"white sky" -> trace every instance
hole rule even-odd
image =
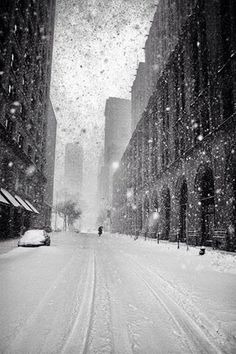
[[[91,206],[95,200],[96,188],[97,161],[103,144],[104,128],[104,111],[106,99],[111,96],[130,98],[129,92],[133,82],[138,61],[144,61],[144,53],[143,48],[155,10],[154,4],[159,1],[152,0],[57,0],[56,18],[55,25],[51,97],[58,123],[56,167],[56,184],[60,187],[63,175],[64,151],[66,143],[79,141],[85,152],[84,171],[84,189],[87,201]]]

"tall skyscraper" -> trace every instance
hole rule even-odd
[[[1,196],[8,201],[0,204],[3,227],[6,236],[18,234],[21,226],[44,225],[46,220],[45,189],[47,180],[45,175],[46,161],[47,111],[49,102],[51,71],[51,66],[55,9],[55,0],[13,1],[1,0],[0,5],[0,167],[0,180]],[[4,227],[6,223],[8,228]]]
[[[106,101],[105,114],[105,133],[104,156],[104,164],[105,184],[106,188],[105,193],[105,202],[108,208],[111,204],[112,192],[112,177],[115,170],[119,167],[119,163],[122,156],[129,141],[131,134],[131,104],[130,100],[113,97],[111,97]]]
[[[64,177],[65,199],[67,200],[69,199],[74,201],[79,202],[81,195],[82,191],[83,177],[83,148],[76,143],[67,143],[65,151],[65,170]]]

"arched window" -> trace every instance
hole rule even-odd
[[[180,241],[184,241],[186,240],[187,228],[187,211],[188,195],[188,191],[187,184],[186,180],[184,180],[181,187],[180,192],[180,200],[179,198],[180,206]]]
[[[211,168],[207,166],[201,166],[198,171],[196,180],[196,184],[199,196],[199,203],[201,207],[201,245],[211,245],[212,237],[214,232],[215,216],[215,211],[214,188],[214,181],[213,172]]]
[[[162,198],[164,210],[164,226],[163,235],[164,239],[169,239],[170,231],[170,225],[171,207],[171,203],[170,192],[169,188],[167,188],[163,191],[162,196]]]

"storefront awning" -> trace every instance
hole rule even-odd
[[[5,204],[9,204],[10,203],[6,200],[8,199],[5,199],[3,195],[0,193],[0,202]]]
[[[17,195],[14,196],[17,201],[28,211],[33,212],[33,211],[23,199]]]
[[[27,200],[24,201],[29,205],[29,206],[35,213],[39,214],[39,213],[35,207]]]
[[[17,207],[21,207],[21,204],[6,190],[2,188],[1,187],[1,192],[13,206]]]

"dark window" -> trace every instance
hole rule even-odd
[[[5,65],[5,63],[3,59],[1,57],[0,60],[0,71],[4,71]],[[1,31],[1,30],[0,29],[0,31]]]
[[[184,61],[183,48],[179,56],[179,77],[180,89],[179,87],[181,94],[181,99],[182,111],[186,110],[185,109],[185,80],[184,65]]]
[[[209,111],[208,107],[205,103],[201,109],[201,120],[202,124],[203,136],[207,135],[209,133],[210,129]]]
[[[222,94],[223,112],[223,118],[224,120],[231,116],[234,112],[234,106],[233,93],[233,89],[232,84],[229,83],[229,85],[224,85],[222,90]]]
[[[11,66],[14,73],[15,73],[19,70],[20,66],[20,64],[18,56],[16,52],[14,51],[16,50],[13,50],[12,55],[11,62]]]
[[[15,128],[15,121],[14,123],[11,119],[7,118],[5,122],[5,126],[7,131],[10,135],[13,135]]]
[[[230,4],[230,0],[221,0],[221,25],[222,39],[222,43],[223,59],[225,60],[229,59],[230,55],[231,43],[231,17]]]
[[[22,0],[18,1],[18,6],[24,16],[26,10],[28,10],[28,5],[29,7],[28,2],[30,1],[26,0]]]
[[[180,152],[181,156],[185,151],[185,131],[183,125],[181,124],[179,131],[179,138]]]
[[[21,117],[23,121],[24,119],[24,122],[27,118],[27,112],[26,108],[24,104],[22,104],[21,107]]]
[[[40,135],[37,131],[36,138],[36,143],[39,144],[40,144],[40,139],[41,141],[40,136]]]
[[[200,85],[199,78],[200,69],[199,66],[199,42],[198,35],[197,26],[193,24],[192,33],[192,40],[191,38],[192,44],[192,65],[193,69],[194,87],[194,91],[197,96],[199,92],[199,83]]]
[[[9,35],[9,20],[7,14],[3,14],[2,16],[2,10],[0,7],[0,43],[5,43]],[[0,6],[2,7],[2,3]]]
[[[37,154],[35,157],[35,162],[37,166],[39,163],[39,156]]]
[[[23,149],[24,145],[24,137],[21,135],[19,135],[18,141],[18,145],[20,149]]]
[[[194,122],[193,123],[194,140],[195,143],[199,141],[198,139],[201,133],[201,126],[199,117],[197,116]]]
[[[179,137],[178,126],[177,124],[174,130],[174,134],[175,148],[175,159],[178,159],[179,157]]]
[[[201,65],[201,70],[202,84],[204,88],[206,88],[208,84],[208,52],[207,45],[206,28],[205,13],[203,13],[200,18],[200,45]]]
[[[32,158],[33,152],[32,147],[28,145],[28,148],[27,153],[30,158]]]

